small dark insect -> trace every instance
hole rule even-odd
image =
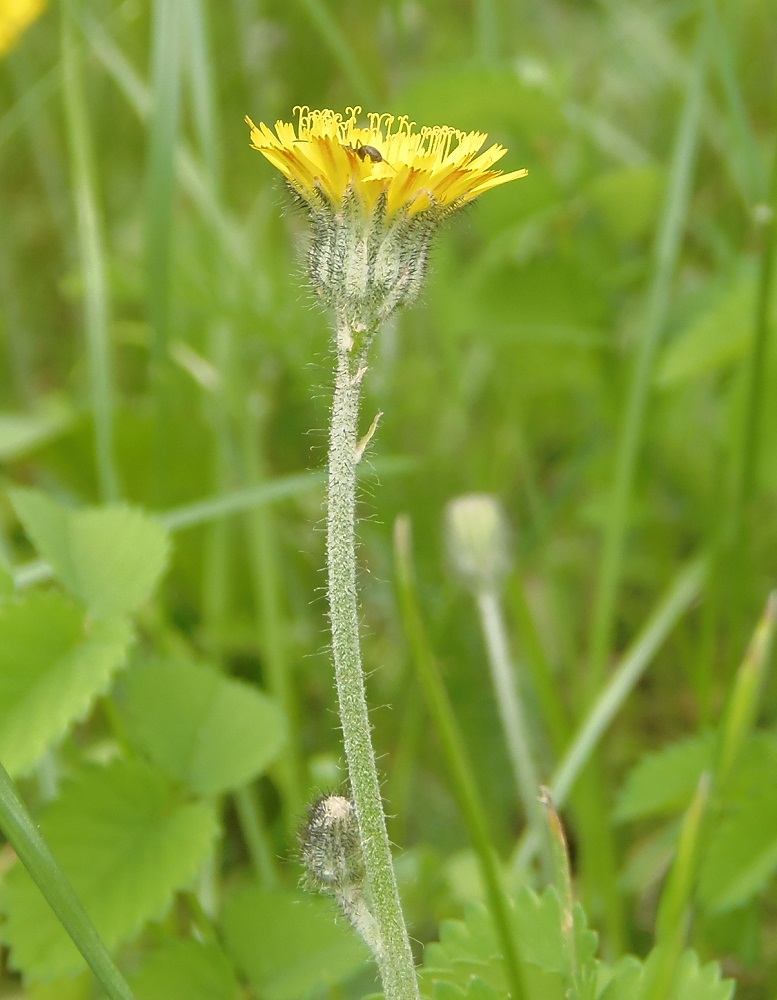
[[[343,148],[354,153],[363,161],[368,157],[373,163],[385,162],[383,157],[378,149],[370,145],[366,145],[357,140],[356,146],[345,145]]]

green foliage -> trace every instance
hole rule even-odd
[[[79,895],[103,939],[111,948],[135,934],[146,921],[163,918],[169,909],[175,892],[190,886],[210,854],[218,828],[216,812],[212,803],[184,801],[175,793],[163,775],[139,761],[116,760],[106,765],[88,765],[65,784],[59,796],[41,812],[40,824],[42,832]],[[25,870],[18,865],[8,874],[3,899],[6,921],[2,935],[12,949],[12,964],[34,979],[48,979],[81,969],[84,962]]]
[[[62,582],[88,609],[91,616],[97,620],[132,613],[149,597],[167,565],[168,545],[166,533],[160,524],[139,511],[123,506],[73,510],[61,506],[39,491],[15,489],[10,492],[13,505],[29,537]]]
[[[633,957],[627,957],[610,966],[595,958],[596,936],[587,927],[584,913],[578,905],[575,910],[574,949],[568,948],[563,936],[561,909],[555,890],[547,889],[541,897],[528,890],[521,891],[515,898],[513,911],[514,931],[521,950],[528,1000],[641,1000],[660,956],[659,949],[654,950],[643,963]],[[484,906],[469,907],[464,921],[444,921],[440,929],[440,943],[427,946],[421,978],[423,995],[431,1000],[497,1000],[505,995],[505,973],[491,919]],[[682,956],[674,977],[671,996],[688,1000],[730,1000],[735,985],[729,980],[723,980],[716,964],[701,967],[697,956],[689,951]]]
[[[221,676],[214,669],[186,660],[150,660],[135,664],[122,680],[117,696],[130,738],[165,773],[185,786],[192,794],[202,796],[215,795],[238,788],[264,771],[278,755],[287,734],[284,717],[272,699],[243,683]]]
[[[29,1000],[90,1000],[93,993],[93,984],[87,974],[82,974],[78,976],[62,978],[43,983],[33,983],[28,986],[27,993]]]
[[[507,147],[504,169],[529,168],[528,179],[494,191],[452,220],[432,251],[429,281],[418,303],[381,332],[367,377],[364,431],[377,410],[385,413],[362,465],[359,595],[370,696],[374,724],[392,840],[434,869],[401,888],[413,938],[426,947],[425,996],[505,1000],[504,969],[475,877],[455,879],[450,860],[470,847],[435,737],[420,701],[393,587],[392,527],[401,512],[413,521],[420,613],[468,748],[495,856],[518,858],[526,846],[473,611],[445,566],[440,515],[453,496],[482,489],[498,496],[514,529],[515,568],[503,609],[543,781],[550,781],[599,696],[592,627],[609,551],[617,564],[601,662],[614,677],[689,559],[713,555],[702,584],[648,659],[599,740],[589,800],[576,783],[560,807],[573,849],[579,1000],[641,1000],[666,952],[655,951],[656,916],[686,810],[703,771],[713,775],[686,907],[676,921],[683,942],[672,1000],[723,1000],[734,993],[715,963],[738,973],[737,1000],[759,1000],[774,993],[777,921],[776,690],[767,659],[721,780],[725,733],[716,722],[734,687],[736,665],[775,578],[777,559],[777,303],[766,219],[774,216],[773,0],[720,4],[703,2],[355,3],[232,3],[68,0],[47,9],[0,61],[0,756],[135,990],[137,999],[292,1000],[329,989],[350,1000],[375,989],[368,955],[328,901],[298,899],[296,824],[316,773],[340,794],[343,770],[321,589],[324,439],[331,375],[326,315],[300,280],[304,231],[270,165],[249,149],[243,114],[272,123],[301,102],[341,109],[355,103],[418,121],[481,130]],[[0,994],[35,1000],[94,1000],[99,990],[6,845],[0,887],[10,961],[0,964]],[[528,1000],[552,1000],[573,986],[555,901],[535,867],[514,866],[533,888],[516,896],[516,940],[526,940]],[[701,63],[699,119],[678,114]],[[633,476],[617,464],[624,428],[631,433]],[[625,491],[621,539],[606,541]],[[674,149],[685,150],[689,184],[683,188]],[[583,910],[603,939],[597,959]],[[612,885],[595,877],[602,860]]]
[[[570,984],[588,976],[588,968],[596,948],[596,936],[587,929],[584,915],[580,906],[575,909],[574,950],[580,970],[570,969],[569,952],[562,930],[561,906],[556,892],[548,887],[541,898],[526,888],[515,899],[512,915],[514,934],[522,956],[524,978],[528,985],[530,997],[546,996],[551,1000],[563,1000]],[[492,921],[484,906],[469,908],[464,921],[444,921],[440,929],[440,942],[427,948],[422,979],[435,999],[446,994],[450,985],[456,985],[461,993],[467,996],[471,979],[477,979],[481,991],[488,985],[494,998],[504,994],[506,987],[505,973]]]
[[[686,325],[678,331],[665,349],[657,374],[658,383],[664,387],[697,379],[701,376],[728,368],[746,353],[751,332],[750,318],[756,294],[756,280],[750,265],[742,267],[719,287],[710,288],[698,311]],[[777,320],[777,306],[773,308],[772,321]]]
[[[366,948],[343,921],[338,921],[332,903],[317,897],[308,897],[289,891],[269,891],[253,885],[246,885],[227,900],[223,916],[223,932],[227,949],[257,992],[268,1000],[292,1000],[338,983],[361,968],[369,955]]]
[[[682,956],[674,979],[672,997],[678,1000],[729,1000],[734,994],[734,982],[721,978],[720,969],[713,963],[701,967],[697,956],[692,952],[685,952]],[[641,1000],[653,969],[661,957],[659,950],[654,950],[644,964],[631,957],[624,958],[610,970],[603,970],[601,977],[605,984],[603,992],[595,994],[599,1000]]]
[[[604,173],[596,177],[588,187],[587,193],[592,209],[597,210],[611,237],[619,243],[634,242],[648,237],[658,208],[665,180],[661,170],[654,165],[625,167]]]
[[[217,944],[190,940],[173,942],[152,951],[137,974],[132,977],[132,988],[137,1000],[167,1000],[179,996],[192,1000],[239,1000],[240,994],[239,985],[230,961]]]
[[[717,734],[712,731],[683,740],[653,753],[646,754],[631,772],[619,793],[614,815],[620,821],[632,820],[651,816],[674,815],[685,808],[691,800],[703,772],[711,767],[717,745]]]
[[[123,664],[131,639],[131,630],[124,619],[111,619],[89,622],[80,608],[69,599],[57,593],[32,592],[0,605],[0,758],[11,775],[24,774],[90,710],[96,698],[105,693],[114,675]]]
[[[747,739],[728,780],[713,804],[712,820],[708,821],[699,874],[698,900],[707,912],[714,913],[740,906],[765,889],[777,869],[777,791],[768,777],[777,767],[777,738],[771,733],[757,732]],[[718,734],[710,732],[645,756],[629,776],[619,798],[615,815],[623,821],[670,814],[689,802],[701,774],[714,766]]]
[[[767,776],[774,774],[777,767],[777,735],[760,734],[750,740],[727,788],[719,819],[712,830],[700,874],[699,896],[704,906],[714,911],[735,907],[747,901],[756,893],[761,892],[777,869],[777,787]]]
[[[69,404],[62,399],[52,399],[43,401],[36,411],[29,413],[0,413],[0,461],[9,461],[26,455],[50,441],[62,435],[72,424],[74,413]]]

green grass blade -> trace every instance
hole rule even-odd
[[[518,798],[522,802],[526,820],[541,846],[540,857],[543,875],[549,882],[552,872],[551,843],[547,833],[546,815],[539,797],[541,785],[536,753],[519,680],[510,650],[500,597],[494,590],[488,589],[475,594],[480,623],[505,743],[512,767]]]
[[[564,804],[578,777],[590,759],[603,735],[627,699],[657,651],[679,619],[697,598],[709,573],[709,560],[701,557],[688,565],[680,572],[666,595],[650,617],[639,635],[613,672],[610,680],[590,709],[553,777],[549,790],[553,801],[559,808]],[[537,848],[537,842],[530,836],[524,838],[518,846],[513,863],[516,868],[522,869]]]
[[[721,82],[732,133],[732,141],[728,145],[735,176],[739,175],[743,195],[749,207],[755,199],[763,198],[766,186],[766,177],[757,141],[750,123],[746,104],[737,74],[737,68],[731,42],[736,32],[731,25],[724,24],[716,0],[706,0],[706,9],[711,32],[711,53]],[[728,10],[729,17],[733,17],[734,11]]]
[[[764,612],[753,634],[733,684],[721,726],[719,753],[714,772],[715,790],[719,792],[724,789],[744,745],[753,728],[757,713],[759,697],[768,665],[777,621],[777,591],[771,591]]]
[[[111,1000],[133,1000],[133,995],[77,897],[69,881],[39,833],[34,821],[28,812],[5,768],[0,765],[0,827],[63,926],[103,987]]]
[[[656,944],[658,951],[658,959],[641,994],[642,1000],[663,1000],[672,995],[678,965],[686,941],[690,920],[690,908],[710,795],[711,776],[707,773],[702,776],[695,795],[684,817],[674,861],[661,894],[656,921]]]
[[[173,201],[175,189],[175,153],[180,108],[181,46],[186,6],[173,0],[154,0],[152,25],[152,98],[149,133],[147,228],[147,295],[151,335],[150,362],[156,420],[154,478],[156,496],[163,499],[165,475],[169,462],[167,428],[170,416],[170,376],[169,355],[171,288]]]
[[[109,331],[109,313],[106,259],[102,237],[97,194],[96,167],[81,65],[81,46],[73,24],[72,2],[62,8],[62,34],[63,92],[77,224],[77,231],[84,286],[84,322],[91,383],[91,406],[94,420],[96,461],[101,498],[109,502],[118,499],[119,487],[114,452],[113,416],[115,405]]]
[[[645,421],[657,352],[665,326],[670,299],[670,291],[690,202],[692,180],[701,123],[706,69],[706,34],[702,26],[688,81],[654,253],[653,273],[647,304],[644,330],[640,339],[629,390],[626,412],[617,449],[616,466],[609,506],[594,606],[590,647],[591,691],[600,687],[608,659],[615,618],[616,597],[623,565],[636,466],[644,433]]]
[[[366,102],[369,106],[366,110],[376,110],[377,98],[375,90],[361,63],[358,51],[350,42],[348,36],[342,30],[323,0],[296,0],[304,11],[325,45],[338,63],[344,78],[353,89],[355,104],[357,99]]]
[[[732,534],[735,540],[741,533],[747,509],[752,499],[757,482],[761,416],[765,400],[765,377],[769,347],[775,266],[777,262],[777,238],[775,220],[777,209],[777,144],[775,144],[767,198],[760,210],[762,241],[753,325],[752,345],[748,356],[745,360],[746,400],[740,449],[741,466],[734,510],[734,529]]]

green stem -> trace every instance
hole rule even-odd
[[[551,744],[557,756],[561,755],[567,745],[570,733],[570,722],[560,694],[558,680],[545,652],[526,593],[523,579],[517,577],[508,590],[509,609],[513,617],[526,662]]]
[[[756,490],[761,422],[766,386],[765,376],[769,345],[771,306],[773,295],[775,263],[777,259],[777,226],[774,218],[777,207],[777,148],[775,146],[767,199],[761,207],[763,238],[760,259],[751,351],[746,361],[745,411],[742,426],[742,437],[739,452],[741,462],[734,506],[734,542],[741,536],[748,509]]]
[[[477,782],[452,705],[431,648],[420,611],[414,572],[409,519],[405,516],[398,518],[395,527],[396,576],[401,614],[415,669],[451,778],[451,784],[480,866],[485,895],[501,947],[509,993],[512,1000],[528,1000],[518,942],[515,937],[510,903],[505,888],[501,866],[495,852]]]
[[[355,560],[355,521],[358,417],[361,386],[367,347],[361,339],[357,348],[347,322],[339,315],[337,325],[337,367],[330,432],[327,519],[328,588],[332,642],[341,724],[353,800],[356,808],[369,887],[381,945],[376,956],[387,1000],[417,1000],[419,995],[412,954],[400,902],[388,838],[372,741],[360,649]]]
[[[546,880],[552,878],[552,860],[544,808],[539,797],[541,784],[532,751],[529,727],[518,690],[516,674],[511,659],[499,598],[493,590],[478,592],[476,599],[503,731],[519,795],[522,800],[527,824],[534,832],[542,848],[541,858]]]
[[[260,804],[257,800],[257,796],[252,786],[244,786],[235,793],[234,798],[242,835],[251,860],[252,865],[262,886],[269,889],[276,888],[279,881],[273,846],[266,830]]]

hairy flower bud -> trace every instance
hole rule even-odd
[[[335,212],[325,207],[311,211],[312,236],[308,254],[308,269],[313,288],[325,303],[343,314],[354,331],[374,330],[400,305],[409,304],[419,293],[426,275],[429,247],[436,217],[427,211],[422,217],[403,214],[387,219],[385,195],[378,201],[372,214],[365,216],[356,202],[354,192],[348,191],[340,211]]]
[[[346,917],[377,958],[383,953],[383,947],[379,929],[365,892],[366,874],[355,807],[351,800],[342,796],[330,795],[321,798],[311,807],[307,822],[300,836],[302,857],[310,887],[334,896]]]
[[[330,795],[319,799],[310,809],[307,821],[300,835],[302,858],[309,882],[321,891],[335,893],[361,886],[364,880],[365,872],[356,814],[352,801],[342,796]]]

